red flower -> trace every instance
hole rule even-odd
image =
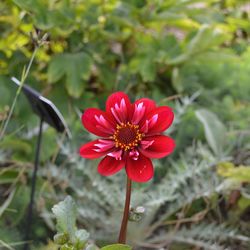
[[[98,166],[98,171],[101,175],[108,176],[116,173],[124,167],[129,178],[134,181],[139,182],[145,182],[149,180],[153,177],[153,166],[150,158],[162,158],[172,153],[175,147],[174,139],[161,134],[172,124],[174,114],[169,106],[164,106],[157,107],[154,101],[146,98],[139,99],[132,105],[127,95],[122,92],[116,92],[109,97],[106,103],[106,112],[95,108],[91,108],[87,109],[82,116],[82,122],[85,128],[90,132],[103,138],[87,143],[80,148],[80,156],[91,159],[105,156],[100,162]]]

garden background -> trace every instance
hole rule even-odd
[[[120,90],[126,92],[132,100],[142,97],[154,99],[158,104],[171,106],[175,113],[174,124],[168,132],[177,144],[174,154],[164,159],[154,161],[155,175],[151,182],[133,185],[132,207],[143,206],[146,212],[129,223],[128,243],[136,249],[230,249],[244,250],[250,248],[250,66],[250,5],[248,1],[238,0],[131,0],[124,1],[112,0],[1,0],[0,5],[0,151],[0,249],[22,249],[27,208],[30,194],[30,185],[39,120],[33,113],[25,97],[9,79],[14,76],[20,79],[34,54],[34,60],[24,82],[53,101],[62,113],[72,133],[71,139],[49,127],[45,127],[42,142],[41,162],[38,174],[34,220],[32,227],[33,238],[32,249],[58,249],[52,238],[56,232],[54,215],[50,209],[70,194],[76,202],[77,212],[77,226],[88,231],[91,239],[99,246],[116,242],[118,234],[124,200],[125,175],[123,171],[112,177],[100,177],[96,170],[98,162],[81,159],[78,152],[80,146],[93,138],[82,126],[80,118],[82,111],[89,107],[104,108],[106,99],[112,92]],[[6,125],[12,104],[15,110]]]

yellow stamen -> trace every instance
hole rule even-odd
[[[138,146],[138,144],[142,139],[144,135],[144,134],[139,131],[139,125],[134,125],[129,122],[125,123],[121,123],[121,124],[116,126],[116,130],[111,138],[113,139],[115,143],[115,147],[123,149],[125,151],[127,151],[134,148],[134,147]]]

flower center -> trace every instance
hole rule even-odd
[[[139,125],[134,125],[128,122],[126,123],[122,123],[121,125],[117,125],[116,130],[112,138],[113,138],[115,142],[115,146],[125,150],[126,151],[138,146],[138,144],[142,139],[143,135],[139,130]]]

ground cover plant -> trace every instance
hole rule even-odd
[[[64,134],[57,134],[54,129],[45,126],[42,142],[42,149],[36,190],[31,249],[97,249],[117,242],[124,205],[126,181],[125,170],[109,177],[100,176],[97,171],[98,160],[87,160],[80,157],[79,150],[80,146],[97,138],[82,128],[81,117],[84,111],[92,106],[104,111],[107,98],[114,92],[121,91],[127,94],[132,102],[142,98],[152,99],[160,106],[170,106],[176,118],[165,134],[174,139],[176,147],[173,153],[166,158],[153,160],[155,177],[144,183],[133,183],[126,244],[134,249],[250,249],[250,157],[250,86],[249,82],[250,70],[250,9],[248,1],[238,0],[173,0],[160,1],[130,0],[126,1],[110,0],[69,0],[57,1],[35,0],[2,0],[0,4],[0,153],[0,249],[23,249],[24,229],[26,225],[26,213],[29,201],[31,177],[38,130],[38,119],[32,112],[24,96],[9,79],[14,76],[40,92],[55,103],[64,116],[72,134],[72,138],[68,140]]]

